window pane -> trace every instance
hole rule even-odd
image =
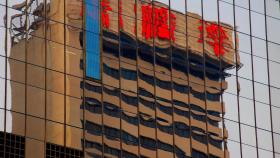
[[[273,145],[272,142],[272,136],[271,132],[266,131],[258,129],[257,131],[258,141],[258,146],[259,148],[271,151],[273,151],[272,146]]]
[[[241,134],[242,138],[241,136],[242,143],[247,144],[252,146],[256,146],[256,137],[255,128],[253,127],[241,124]],[[248,149],[247,146],[246,148]],[[246,155],[245,157],[247,157]]]

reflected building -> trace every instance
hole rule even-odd
[[[227,146],[227,129],[223,125],[222,117],[226,110],[222,99],[222,95],[227,86],[225,79],[228,75],[225,70],[240,67],[239,56],[235,49],[232,26],[221,23],[219,28],[217,22],[206,21],[202,22],[201,16],[193,13],[185,14],[175,10],[168,11],[168,6],[162,3],[152,3],[129,0],[118,5],[118,1],[103,1],[108,5],[101,10],[103,19],[101,23],[103,29],[101,34],[102,70],[101,75],[102,80],[99,84],[94,81],[85,80],[84,86],[85,90],[85,109],[86,114],[85,135],[85,155],[97,157],[208,157],[207,155],[214,157],[229,157]],[[207,30],[207,26],[221,32],[227,38],[225,43],[219,47],[225,51],[224,57],[217,55],[214,50],[211,37],[207,33],[216,33]],[[155,26],[149,24],[158,22],[152,18],[161,18],[162,21],[166,20],[166,26]],[[153,9],[155,13],[149,20],[148,15]],[[204,25],[205,29],[198,29]],[[206,42],[199,42],[204,38]],[[97,5],[89,3],[85,5]]]
[[[253,92],[252,98],[243,95],[247,89],[244,84],[246,79],[239,70],[246,69],[246,63],[244,55],[244,34],[239,30],[238,19],[234,20],[233,24],[223,20],[218,10],[218,18],[208,18],[216,15],[207,12],[207,2],[178,0],[178,2],[139,0],[20,0],[16,2],[0,2],[4,11],[2,32],[5,37],[0,42],[4,43],[4,52],[0,54],[5,68],[1,71],[1,89],[3,86],[3,106],[0,105],[0,125],[0,157],[25,157],[29,158],[52,157],[60,158],[71,157],[99,158],[103,157],[110,158],[118,157],[125,158],[175,158],[215,158],[264,157],[264,151],[272,153],[277,158],[278,145],[271,141],[271,151],[260,145],[261,131],[269,130],[258,126],[257,119],[258,111],[256,79],[252,78]],[[242,111],[246,113],[254,113],[254,125],[243,121]],[[245,139],[250,130],[255,129],[255,146]],[[269,112],[276,111],[272,118],[276,116],[280,108],[273,109],[273,103],[269,102]],[[271,130],[271,140],[279,138],[277,131]],[[235,4],[219,2],[214,0],[216,4],[235,6]],[[245,112],[251,100],[253,108]],[[249,150],[249,146],[256,150],[256,156]],[[243,104],[244,99],[248,99],[247,103]],[[271,126],[276,124],[271,120]]]

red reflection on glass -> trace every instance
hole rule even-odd
[[[225,42],[229,39],[227,35],[225,29],[224,31],[223,27],[216,24],[211,23],[209,22],[205,22],[205,28],[207,35],[206,37],[212,39],[210,40],[206,40],[207,43],[213,47],[215,54],[218,58],[221,54],[222,56],[225,54],[226,48],[223,46],[228,43]],[[203,42],[203,26],[201,25],[199,26],[200,34],[200,39],[197,41],[201,43]],[[203,22],[201,21],[200,21],[201,23]]]
[[[175,32],[176,24],[176,17],[175,15],[171,13],[170,16],[170,31],[169,29],[168,22],[169,16],[168,9],[166,8],[160,7],[162,8],[153,8],[153,10],[151,5],[143,5],[142,8],[142,35],[147,39],[153,38],[156,37],[163,39],[170,39],[170,38],[174,41],[175,41],[174,30]],[[171,36],[170,34],[171,32]]]
[[[175,34],[174,34],[176,27],[176,17],[172,12],[170,15],[171,20],[170,18],[170,26],[171,38],[174,42],[175,40]]]
[[[151,5],[145,5],[147,6],[142,6],[142,35],[147,39],[149,39],[153,37],[152,34],[152,9]]]
[[[83,16],[83,6],[81,6],[80,15],[82,18]]]
[[[119,22],[120,28],[123,28],[123,23],[122,10],[122,0],[119,0],[119,11],[120,17]]]
[[[108,11],[112,11],[112,8],[111,8],[109,3],[108,0],[102,0],[101,4],[102,10],[102,14],[101,12],[102,16],[102,26],[108,29],[109,29],[110,25],[110,21]]]

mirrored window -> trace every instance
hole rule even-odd
[[[27,137],[39,140],[42,140],[43,141],[45,137],[45,120],[39,118],[28,116],[27,115],[26,122],[26,135]]]
[[[45,95],[46,91],[42,89],[30,86],[27,86],[27,94],[26,103],[27,105],[26,110],[27,114],[34,116],[41,117],[39,118],[44,118],[45,116]],[[17,98],[16,96],[15,98]]]
[[[262,14],[256,13],[252,11],[250,12],[251,14],[251,24],[250,24],[252,31],[252,36],[258,37],[264,39],[266,39],[265,22],[265,16]]]
[[[226,130],[228,131],[228,139],[235,141],[240,142],[240,135],[239,126],[238,122],[236,122],[228,120],[225,119],[224,121]]]
[[[278,134],[273,134],[274,144],[274,148],[275,152],[280,153],[280,135]]]
[[[63,147],[64,141],[64,137],[65,135],[64,130],[64,126],[63,124],[57,123],[51,121],[47,121],[46,128],[46,141],[50,143],[55,143],[53,144],[62,145]]]
[[[45,69],[41,67],[36,66],[29,64],[27,66],[27,84],[29,84],[29,85],[43,89],[45,89]],[[34,77],[35,76],[37,77]]]
[[[187,3],[187,12],[196,14],[201,15],[202,13],[202,5],[200,0],[188,0]],[[190,15],[192,16],[191,13]]]
[[[218,21],[218,15],[217,0],[208,0],[206,1],[202,1],[203,3],[203,16],[204,20],[211,21]]]
[[[280,32],[276,30],[278,30],[279,27],[280,29],[280,20],[267,16],[267,32],[268,40],[276,43],[280,44],[280,40],[279,35],[280,37]],[[271,1],[273,0],[269,0],[267,1]],[[279,11],[279,8],[278,9]]]
[[[250,27],[249,12],[248,10],[240,7],[235,6],[235,13],[236,23],[236,27],[237,31],[247,34],[250,34]],[[243,1],[241,2],[245,2],[248,0],[240,0],[240,2]]]
[[[252,0],[254,1],[250,1],[250,6],[251,4],[250,9],[257,12],[265,14],[264,13],[264,9],[265,11],[264,5],[266,0]],[[267,6],[267,1],[266,4]]]
[[[25,134],[25,120],[26,116],[22,114],[15,112],[10,111],[6,111],[6,132],[15,134],[20,136],[24,136]]]
[[[50,11],[48,18],[54,21],[56,21],[62,23],[64,22],[64,13],[65,13],[64,9],[65,7],[64,0],[50,0],[46,2],[49,6],[49,13]]]
[[[273,128],[273,132],[280,134],[280,125],[279,121],[280,117],[280,108],[272,106],[271,108],[272,114],[272,120]]]
[[[243,144],[242,145],[242,157],[247,157],[245,158],[249,157],[247,158],[253,157],[257,157],[257,149],[254,147]]]
[[[241,158],[241,154],[240,143],[228,140],[227,142],[227,146],[229,154],[230,157],[239,158]]]
[[[237,5],[243,7],[247,9],[249,9],[249,0],[235,0],[235,5]]]
[[[250,36],[243,33],[237,33],[237,36],[236,37],[238,40],[239,41],[237,49],[241,51],[246,53],[251,54],[251,47]],[[239,53],[240,55],[241,56],[242,53]],[[241,59],[242,59],[242,57],[240,57]]]
[[[266,10],[267,14],[273,17],[280,18],[279,2],[278,1],[270,0],[266,0]]]
[[[240,97],[239,98],[240,118],[240,122],[244,123],[248,125],[254,126],[255,124],[254,108],[254,104],[253,100],[247,99]]]
[[[270,97],[271,101],[271,104],[275,106],[280,107],[280,98],[277,96],[280,96],[280,88],[276,88],[272,87],[270,88],[271,90],[271,97],[270,95],[271,99]]]
[[[280,77],[279,73],[280,65],[279,63],[269,61],[270,81],[271,86],[273,86],[279,88],[280,88]]]
[[[77,149],[82,150],[82,143],[80,142],[83,142],[83,130],[79,128],[68,126],[66,126],[66,146],[73,149]]]
[[[58,93],[63,94],[64,94],[64,84],[65,78],[64,74],[56,71],[47,70],[47,90]]]
[[[35,158],[44,158],[45,152],[44,146],[44,142],[43,141],[39,141],[34,139],[27,138],[25,144],[25,155],[26,157]]]
[[[235,80],[237,80],[236,76],[232,75],[229,77],[227,77],[225,81],[227,85],[227,90],[226,88],[225,92],[237,95],[237,88],[236,84],[237,86],[237,81]]]
[[[66,59],[66,73],[74,76],[81,77],[83,76],[82,65],[84,61],[83,55],[83,51],[82,50],[70,47],[66,47],[66,53],[65,51]]]
[[[242,143],[247,144],[253,146],[256,146],[256,135],[255,128],[251,126],[246,126],[248,125],[241,124],[241,139]],[[251,149],[246,146],[245,149],[245,150],[250,150],[248,151],[249,153],[248,154],[253,154],[251,153],[250,152],[253,150]],[[247,152],[247,151],[243,153],[247,154]],[[242,148],[244,147],[242,144]],[[254,147],[252,148],[256,149]]]
[[[65,108],[64,100],[64,96],[60,94],[53,92],[49,92],[48,90],[47,94],[46,103],[47,101],[46,107],[47,109],[46,114],[47,114],[46,118],[53,121],[57,122],[64,123],[64,117],[65,113],[64,106]]]
[[[6,99],[6,107],[9,111],[10,110],[23,113],[25,112],[25,100],[28,98],[25,98],[26,91],[25,90],[25,86],[26,85],[11,81],[7,81]]]
[[[83,120],[83,108],[82,110],[80,106],[83,104],[81,103],[83,103],[81,99],[72,97],[66,96],[66,123],[69,125],[77,127],[82,128],[82,124],[81,120]]]
[[[257,127],[268,130],[271,130],[271,124],[270,107],[268,105],[257,102],[255,102],[256,114],[256,119]]]
[[[5,106],[5,92],[6,94],[5,88],[5,84],[6,84],[4,79],[0,78],[0,108],[4,108]]]
[[[266,59],[260,58],[254,56],[253,59],[254,76],[254,81],[256,81],[264,84],[268,84],[268,76],[267,61]]]
[[[280,52],[279,54],[280,49],[280,45],[275,43],[269,42],[268,43],[268,56],[269,60],[276,61],[276,62],[280,62]]]
[[[266,85],[255,82],[254,81],[254,86],[255,100],[263,103],[269,104],[269,87]]]
[[[62,44],[56,43],[58,42],[47,41],[47,68],[57,71],[64,72],[64,58],[65,54],[64,49],[64,45]],[[63,36],[62,34],[60,37]]]
[[[4,18],[6,14],[6,11],[5,2],[1,2],[2,0],[0,2],[0,17],[4,17],[0,19],[0,27],[4,27],[5,25],[5,21],[4,23],[5,18]],[[2,4],[3,3],[5,4]]]
[[[258,152],[259,158],[273,158],[273,152],[265,150],[259,149],[258,148]]]
[[[5,76],[6,72],[6,58],[2,56],[0,56],[0,63],[2,66],[0,68],[0,76],[1,78],[5,78],[6,74]]]
[[[219,16],[220,16],[219,18],[220,22],[227,24],[231,26],[234,26],[234,17],[233,13],[234,15],[233,5],[222,1],[219,1]]]
[[[253,98],[253,85],[252,81],[239,77],[238,79],[239,87],[238,86],[239,90],[239,95],[241,96],[252,100]]]
[[[0,33],[2,36],[0,38],[0,55],[5,56],[6,56],[6,50],[5,52],[6,42],[5,44],[6,38],[5,39],[6,35],[6,29],[4,27],[0,27]]]
[[[264,149],[269,151],[273,151],[272,146],[273,146],[272,141],[272,136],[271,132],[259,129],[257,129],[258,146],[259,148]]]
[[[0,110],[0,132],[6,131],[5,130],[5,110],[1,109]]]
[[[265,40],[253,37],[252,38],[252,54],[259,57],[266,58],[267,58],[267,57],[266,41]]]
[[[25,78],[26,72],[25,63],[17,60],[12,59],[8,59],[7,72],[7,79],[11,79],[10,80],[22,83],[25,83]]]
[[[224,117],[230,120],[236,121],[240,120],[238,118],[238,107],[237,96],[232,94],[226,93],[224,93],[223,96],[223,100],[225,103],[224,111],[225,111]]]
[[[82,28],[83,20],[82,22],[83,18],[82,9],[83,5],[83,1],[67,0],[69,1],[65,1],[65,11],[66,11],[65,15],[66,20],[66,24],[74,27],[71,27],[72,29],[77,30],[77,28]]]
[[[82,80],[81,78],[76,77],[68,75],[66,75],[66,95],[74,97],[79,98],[83,95],[82,92],[80,85],[80,84]]]

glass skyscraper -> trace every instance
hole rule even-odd
[[[280,0],[0,0],[0,157],[7,158],[163,158],[280,158]]]

